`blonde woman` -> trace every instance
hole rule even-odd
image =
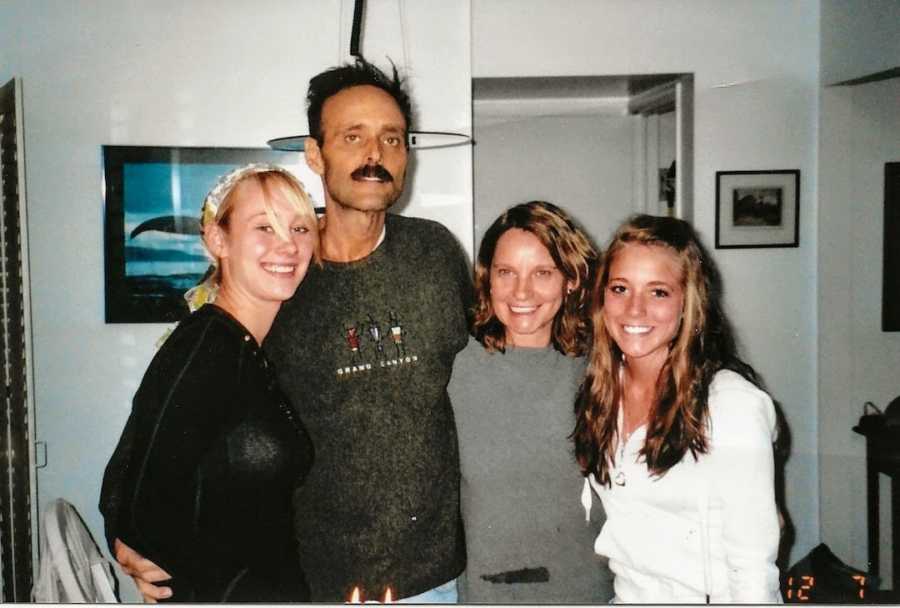
[[[152,361],[135,396],[131,414],[104,476],[101,504],[109,542],[114,551],[133,550],[159,566],[176,602],[302,601],[308,599],[308,590],[299,564],[293,531],[291,497],[311,465],[314,451],[303,426],[277,385],[274,370],[260,347],[283,301],[293,294],[318,250],[317,222],[311,203],[301,183],[288,172],[275,166],[254,164],[239,168],[223,177],[205,198],[201,216],[203,240],[215,269],[204,283],[190,293],[195,310],[170,335]]]
[[[679,219],[638,215],[623,225],[613,237],[597,276],[592,308],[594,335],[585,382],[576,405],[577,423],[574,435],[577,460],[604,504],[608,519],[595,543],[596,552],[609,558],[617,603],[779,603],[779,576],[775,561],[780,536],[774,491],[773,444],[776,420],[772,399],[761,389],[754,370],[738,358],[733,338],[720,303],[721,284],[714,266],[690,225]]]

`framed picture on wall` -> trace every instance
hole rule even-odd
[[[265,162],[279,164],[294,172],[307,185],[318,185],[318,178],[310,171],[297,153],[258,148],[166,147],[151,146],[102,146],[103,170],[105,274],[105,319],[107,323],[154,323],[178,321],[189,313],[182,294],[196,284],[209,267],[199,234],[199,212],[204,197],[220,176],[241,165],[252,162]],[[310,187],[310,192],[315,200],[317,190]]]
[[[716,173],[716,210],[715,245],[716,249],[746,248],[799,247],[800,170],[770,170],[765,171],[721,171]]]

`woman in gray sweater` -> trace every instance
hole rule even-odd
[[[467,544],[467,570],[460,579],[460,600],[469,603],[605,603],[612,597],[611,580],[605,561],[593,552],[592,541],[605,519],[597,500],[592,515],[579,501],[584,481],[575,462],[568,437],[575,425],[572,404],[584,372],[584,354],[590,338],[587,300],[598,255],[589,240],[560,207],[537,201],[514,206],[501,215],[487,231],[480,246],[475,271],[474,339],[456,357],[449,390],[458,428],[461,468],[461,505]]]

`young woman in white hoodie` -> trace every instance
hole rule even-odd
[[[721,286],[717,271],[690,224],[678,219],[637,215],[625,223],[613,237],[597,275],[592,304],[594,335],[586,379],[576,404],[575,454],[588,480],[601,499],[608,518],[594,545],[597,553],[608,556],[614,576],[615,601],[629,603],[779,603],[779,572],[775,564],[779,540],[779,522],[775,499],[773,445],[777,420],[771,398],[763,391],[753,369],[737,357],[735,343],[720,302]],[[592,494],[586,485],[583,500],[588,503]]]

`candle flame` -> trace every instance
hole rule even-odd
[[[385,593],[384,599],[383,603],[387,604],[392,602],[392,593],[390,587],[388,587]]]
[[[355,604],[361,603],[360,602],[360,591],[358,586],[356,586],[353,590],[352,595],[351,593],[350,603]]]

